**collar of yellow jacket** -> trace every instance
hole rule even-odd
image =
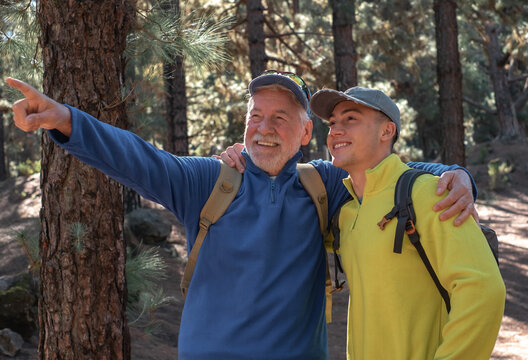
[[[363,193],[363,198],[370,194],[374,194],[387,188],[388,187],[392,187],[394,188],[398,179],[403,172],[409,168],[406,164],[402,162],[396,154],[390,154],[377,165],[373,168],[369,169],[365,171],[366,179],[365,187]],[[348,177],[343,180],[344,185],[353,197],[357,199],[357,196],[354,192],[350,177]]]

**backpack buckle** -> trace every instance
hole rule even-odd
[[[200,220],[199,225],[202,230],[208,231],[209,228],[212,223],[208,219],[204,218],[200,218]]]
[[[332,294],[340,292],[343,290],[343,286],[345,282],[344,281],[339,283],[339,282],[336,281],[336,287],[332,288],[332,290],[330,290],[330,294]]]
[[[405,232],[407,235],[411,235],[415,233],[416,231],[415,225],[413,221],[409,219],[406,224],[405,231]]]
[[[389,222],[390,222],[391,219],[387,219],[387,218],[385,215],[377,224],[381,230],[384,230],[385,225]]]

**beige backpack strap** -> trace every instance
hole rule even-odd
[[[328,200],[326,190],[319,173],[312,164],[298,163],[297,168],[300,182],[311,197],[315,205],[319,219],[320,229],[323,235],[327,235],[328,219]]]
[[[323,239],[327,236],[328,230],[328,200],[325,186],[317,170],[310,164],[298,163],[297,168],[300,182],[311,197],[316,208],[319,219],[320,229]],[[332,305],[332,295],[333,291],[328,262],[328,255],[325,249],[326,265],[326,279],[325,283],[326,301],[326,318],[328,323],[332,321],[331,311]]]
[[[203,207],[200,214],[200,228],[194,244],[188,258],[181,284],[181,290],[185,299],[187,291],[191,281],[196,264],[199,252],[210,226],[216,222],[225,212],[236,196],[240,187],[242,179],[242,175],[234,168],[232,168],[223,162],[221,162],[220,172],[212,191],[207,201]]]

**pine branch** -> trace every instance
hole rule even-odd
[[[528,74],[523,74],[525,75],[520,75],[516,77],[510,77],[506,80],[508,80],[508,82],[512,83],[525,80],[526,79],[528,79]]]
[[[497,114],[497,110],[492,109],[466,96],[463,96],[463,100],[469,104],[490,114],[496,115]]]
[[[241,5],[245,3],[245,1],[241,0],[239,0],[233,4],[233,6],[226,8],[220,15],[221,18],[229,15],[226,15],[233,9],[237,9],[236,13],[237,12]],[[245,22],[245,19],[244,20]]]
[[[274,61],[282,64],[285,65],[291,66],[296,68],[300,66],[299,64],[295,63],[289,62],[283,59],[271,56],[267,56],[267,60]]]
[[[266,38],[274,38],[287,37],[289,36],[302,34],[303,35],[312,35],[326,37],[331,37],[334,35],[330,33],[310,32],[289,32],[291,33],[272,34],[268,34],[267,33]]]
[[[281,38],[279,36],[279,42],[285,46],[303,65],[304,67],[309,69],[313,72],[314,71],[312,65],[309,61],[306,60],[286,42]],[[269,22],[266,18],[264,21],[268,27],[274,34],[278,33],[274,28]],[[270,58],[269,56],[268,59]]]
[[[311,51],[316,54],[320,53],[316,51],[303,40],[291,25],[289,21],[286,17],[279,14],[273,13],[276,15],[281,19],[292,32],[292,33],[299,41],[301,43]],[[274,31],[274,35],[278,35],[278,31]]]
[[[163,3],[159,3],[146,13],[138,13],[137,27],[134,33],[130,35],[126,52],[127,56],[150,55],[167,63],[173,63],[178,55],[188,59],[197,69],[203,66],[214,69],[218,64],[229,60],[229,56],[224,47],[228,40],[227,30],[233,22],[233,18],[222,18],[215,21],[211,15],[206,13],[195,11],[188,15],[179,17],[163,8]]]

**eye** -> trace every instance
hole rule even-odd
[[[259,114],[251,114],[250,117],[250,121],[259,121],[261,117]]]

